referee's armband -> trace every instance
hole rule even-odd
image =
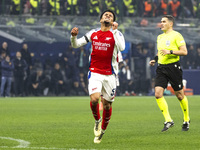
[[[156,63],[158,60],[158,56],[155,56],[154,59]]]

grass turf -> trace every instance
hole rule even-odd
[[[44,149],[67,150],[99,149],[134,150],[160,150],[164,149],[177,150],[181,149],[200,150],[200,132],[199,128],[200,122],[199,116],[200,112],[200,96],[192,96],[188,97],[189,102],[191,123],[189,131],[185,132],[181,131],[183,116],[179,101],[173,96],[165,97],[168,103],[171,116],[175,122],[175,126],[164,133],[160,132],[163,127],[164,119],[155,101],[154,97],[139,97],[116,97],[115,101],[113,104],[113,113],[106,132],[100,144],[93,144],[94,135],[93,132],[94,120],[89,105],[89,97],[45,97],[11,98],[0,98],[0,150],[17,150]],[[12,140],[1,138],[6,137],[24,140],[30,142],[30,145],[26,148],[15,147],[20,144],[19,142]]]

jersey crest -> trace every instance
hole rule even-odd
[[[170,40],[167,40],[166,42],[166,46],[170,46]]]

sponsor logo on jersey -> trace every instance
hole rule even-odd
[[[94,42],[92,43],[95,48],[95,49],[100,50],[108,51],[106,50],[108,49],[106,48],[111,47],[110,43],[104,43],[92,41]]]

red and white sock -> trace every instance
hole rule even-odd
[[[112,114],[112,107],[108,110],[103,109],[103,115],[102,128],[104,130],[106,130],[107,127]]]
[[[94,105],[90,100],[90,107],[92,111],[93,115],[93,118],[94,116],[95,120],[99,120],[100,118],[99,105],[99,103],[96,104],[98,105]]]

